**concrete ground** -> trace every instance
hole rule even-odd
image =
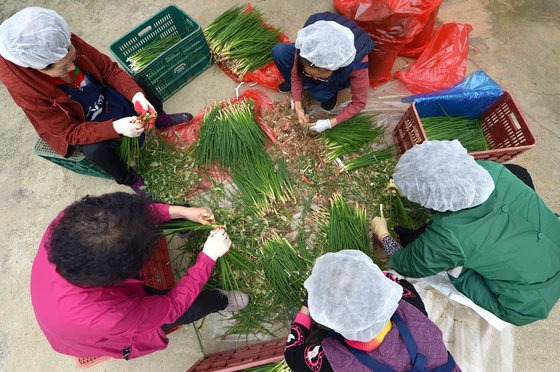
[[[127,189],[109,181],[77,175],[33,155],[33,146],[37,136],[23,113],[12,101],[5,88],[1,86],[0,137],[0,213],[1,217],[0,271],[5,276],[0,291],[3,304],[0,316],[0,371],[63,371],[75,369],[74,359],[53,352],[36,323],[30,301],[28,287],[31,264],[44,230],[57,213],[72,202],[87,194],[98,194]],[[468,70],[482,69],[514,95],[538,140],[538,146],[515,160],[531,171],[538,192],[552,209],[560,212],[560,135],[560,102],[558,58],[560,50],[560,2],[544,0],[445,0],[441,7],[439,21],[469,23],[473,25]],[[0,9],[0,21],[26,6],[43,6],[55,9],[66,19],[73,31],[101,50],[108,53],[110,43],[165,6],[167,2],[140,0],[131,1],[4,0]],[[514,370],[558,371],[560,364],[557,351],[560,346],[560,307],[557,306],[548,319],[515,330]],[[191,326],[170,335],[170,346],[164,351],[131,362],[111,361],[102,364],[92,370],[184,371],[202,356]],[[187,110],[195,113],[211,102],[234,95],[234,83],[214,66],[166,102],[165,107],[168,112]],[[314,12],[332,9],[332,1],[263,0],[253,2],[267,14],[273,24],[282,26],[292,40],[308,16]],[[190,1],[174,1],[203,26],[237,1],[224,0]]]

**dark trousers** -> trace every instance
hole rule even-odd
[[[295,44],[277,44],[272,50],[272,57],[285,82],[287,82],[291,87],[291,72],[294,64],[295,52]],[[336,104],[337,93],[328,92],[322,89],[307,85],[304,80],[304,87],[307,91],[312,99],[322,102],[328,102],[334,100]]]
[[[117,140],[109,140],[90,144],[85,144],[74,146],[82,152],[87,159],[103,170],[114,179],[116,183],[126,185],[133,185],[136,181],[137,175],[133,168],[129,167],[123,162],[118,153],[118,147],[121,143]],[[162,102],[147,90],[145,90],[145,95],[147,99],[154,107],[157,112],[162,113],[163,109]],[[144,134],[140,137],[141,145],[144,139]]]
[[[214,289],[210,290],[203,290],[192,304],[174,323],[162,325],[162,329],[165,331],[179,325],[190,324],[202,318],[211,313],[217,312],[226,308],[228,304],[227,297],[217,290]],[[145,291],[149,295],[160,295],[167,294],[170,290],[163,290],[155,289],[150,287],[144,286]]]
[[[426,230],[426,224],[418,229],[409,229],[398,226],[394,226],[394,231],[399,235],[399,239],[402,246],[405,247],[412,242],[417,238]],[[535,190],[533,182],[531,177],[529,173],[525,168],[518,165],[512,164],[504,164],[505,167],[513,174],[529,187],[534,190]]]

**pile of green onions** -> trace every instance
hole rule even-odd
[[[351,208],[346,202],[340,194],[335,194],[330,200],[330,215],[327,233],[327,245],[326,250],[330,252],[336,252],[346,249],[358,249],[371,256],[370,240],[369,235],[367,213],[365,209],[358,206]]]
[[[261,11],[255,8],[251,10],[246,6],[237,5],[229,9],[215,19],[205,30],[206,38],[216,62],[221,63],[237,76],[241,78],[247,73],[258,69],[272,61],[271,49],[279,43],[279,30],[264,25],[265,20]]]
[[[359,114],[346,121],[337,125],[331,129],[322,133],[321,137],[327,149],[327,160],[333,160],[344,155],[358,151],[364,145],[378,138],[383,132],[381,128],[372,126],[375,116],[366,114]]]
[[[471,119],[459,116],[441,116],[439,117],[425,117],[421,118],[422,125],[427,136],[428,140],[452,140],[456,139],[460,141],[462,145],[466,148],[468,152],[484,151],[490,149],[483,132],[480,119]]]
[[[145,46],[133,55],[127,58],[126,60],[129,64],[132,73],[137,73],[147,66],[154,60],[172,47],[182,39],[176,35],[171,35],[156,40]]]
[[[299,307],[305,295],[303,291],[303,282],[307,276],[308,266],[309,262],[302,258],[296,251],[289,241],[276,235],[274,235],[262,243],[261,250],[263,258],[262,267],[266,280],[273,290],[276,298],[282,301],[282,308]]]
[[[259,212],[270,211],[274,203],[287,201],[292,198],[293,191],[289,174],[284,160],[273,160],[266,150],[265,145],[265,134],[254,118],[253,100],[244,100],[236,103],[229,103],[222,107],[218,105],[211,109],[203,118],[197,146],[194,151],[194,156],[201,165],[216,163],[229,173],[247,204],[255,206]]]
[[[368,152],[360,156],[345,164],[342,171],[350,171],[364,167],[370,166],[378,163],[392,158],[393,154],[391,146],[386,148],[379,150]]]

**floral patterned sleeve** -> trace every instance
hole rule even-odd
[[[287,364],[294,371],[298,371],[329,372],[333,371],[331,366],[323,351],[321,344],[306,344],[305,341],[309,334],[312,322],[310,317],[301,313],[298,313],[291,327],[290,335],[288,337],[285,351],[284,353]]]
[[[382,239],[381,244],[382,242],[382,246],[386,253],[390,256],[392,255],[403,248],[392,236],[386,236],[386,237]]]

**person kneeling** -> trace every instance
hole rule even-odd
[[[240,291],[203,290],[218,258],[226,254],[232,243],[223,227],[212,230],[194,264],[170,291],[163,291],[144,286],[138,276],[141,269],[150,259],[159,240],[158,225],[174,218],[184,218],[207,225],[213,220],[212,211],[206,208],[191,208],[161,204],[149,204],[139,196],[123,193],[112,193],[97,197],[87,196],[63,210],[49,226],[43,238],[33,263],[31,275],[31,300],[37,320],[47,339],[55,351],[72,356],[107,356],[120,359],[136,358],[165,348],[168,342],[165,331],[178,325],[191,323],[211,313],[223,310],[236,311],[248,305],[248,296]]]
[[[308,300],[301,308],[292,325],[285,352],[285,359],[290,368],[295,371],[409,371],[432,370],[440,372],[447,371],[460,371],[453,358],[446,350],[441,331],[428,317],[422,301],[412,284],[389,273],[383,273],[366,254],[358,250],[343,250],[339,252],[325,254],[317,259],[310,275],[304,284],[308,294]],[[332,330],[315,342],[309,342],[313,321]]]

